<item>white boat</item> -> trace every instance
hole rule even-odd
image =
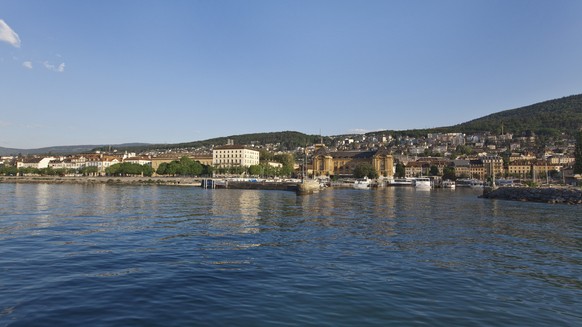
[[[466,187],[477,188],[484,187],[484,182],[476,179],[458,179],[456,182],[456,186],[461,187]]]
[[[495,182],[497,186],[511,186],[515,184],[515,181],[512,179],[496,179]]]
[[[413,186],[414,184],[414,180],[409,178],[401,178],[397,179],[389,180],[388,183],[389,186]]]
[[[365,179],[358,179],[354,182],[353,187],[357,189],[366,189],[370,188],[370,180],[367,178],[363,178]]]
[[[442,187],[445,188],[454,189],[456,188],[456,184],[455,181],[449,180],[443,180],[442,183]]]
[[[431,188],[431,182],[430,178],[426,177],[419,177],[414,179],[414,185],[416,188],[429,189]]]

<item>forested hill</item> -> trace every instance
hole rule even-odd
[[[457,125],[448,128],[467,134],[486,131],[497,133],[501,133],[502,125],[504,131],[518,135],[526,133],[530,131],[540,135],[553,136],[557,136],[563,133],[572,135],[582,127],[582,94],[547,101],[515,109],[500,112]]]
[[[234,144],[243,145],[250,145],[254,143],[258,145],[273,144],[279,144],[279,150],[290,150],[319,142],[321,136],[315,135],[309,135],[294,131],[284,131],[280,132],[254,133],[250,134],[234,135],[197,141],[173,144],[153,144],[145,146],[129,147],[124,147],[119,149],[138,152],[153,149],[173,149],[196,148],[223,145],[227,144],[227,140],[233,140]]]
[[[496,113],[453,126],[425,129],[373,132],[367,134],[374,134],[383,133],[395,135],[424,136],[428,133],[441,133],[458,132],[467,134],[471,134],[483,132],[490,132],[496,134],[503,132],[518,135],[526,135],[532,132],[537,135],[549,137],[557,137],[564,133],[569,136],[573,136],[582,126],[582,94],[579,94],[542,102],[515,109],[507,110]]]
[[[259,133],[236,135],[229,136],[188,143],[180,144],[179,145],[195,146],[206,145],[204,146],[226,144],[228,139],[233,140],[235,144],[249,145],[255,142],[262,145],[269,144],[280,144],[283,149],[288,150],[292,150],[298,147],[314,144],[320,137],[316,135],[309,135],[294,131],[284,131],[282,132],[275,132]]]

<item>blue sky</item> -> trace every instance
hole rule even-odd
[[[3,0],[0,4],[0,147],[31,148],[57,145],[185,142],[238,134],[292,130],[312,134],[333,135],[380,130],[422,128],[454,125],[492,113],[582,92],[582,1],[491,0],[455,1],[396,0],[372,1],[283,1],[106,0],[94,1],[57,0]]]

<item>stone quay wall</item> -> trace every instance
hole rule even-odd
[[[489,189],[484,191],[483,198],[522,201],[538,202],[556,204],[582,204],[582,189],[559,187],[545,187],[541,188],[519,187],[502,187],[492,190]]]

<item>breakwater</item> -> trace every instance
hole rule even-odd
[[[537,202],[557,204],[582,204],[582,189],[558,187],[531,188],[527,187],[501,187],[496,189],[486,189],[481,197],[491,199],[500,199],[505,200],[522,201]]]

